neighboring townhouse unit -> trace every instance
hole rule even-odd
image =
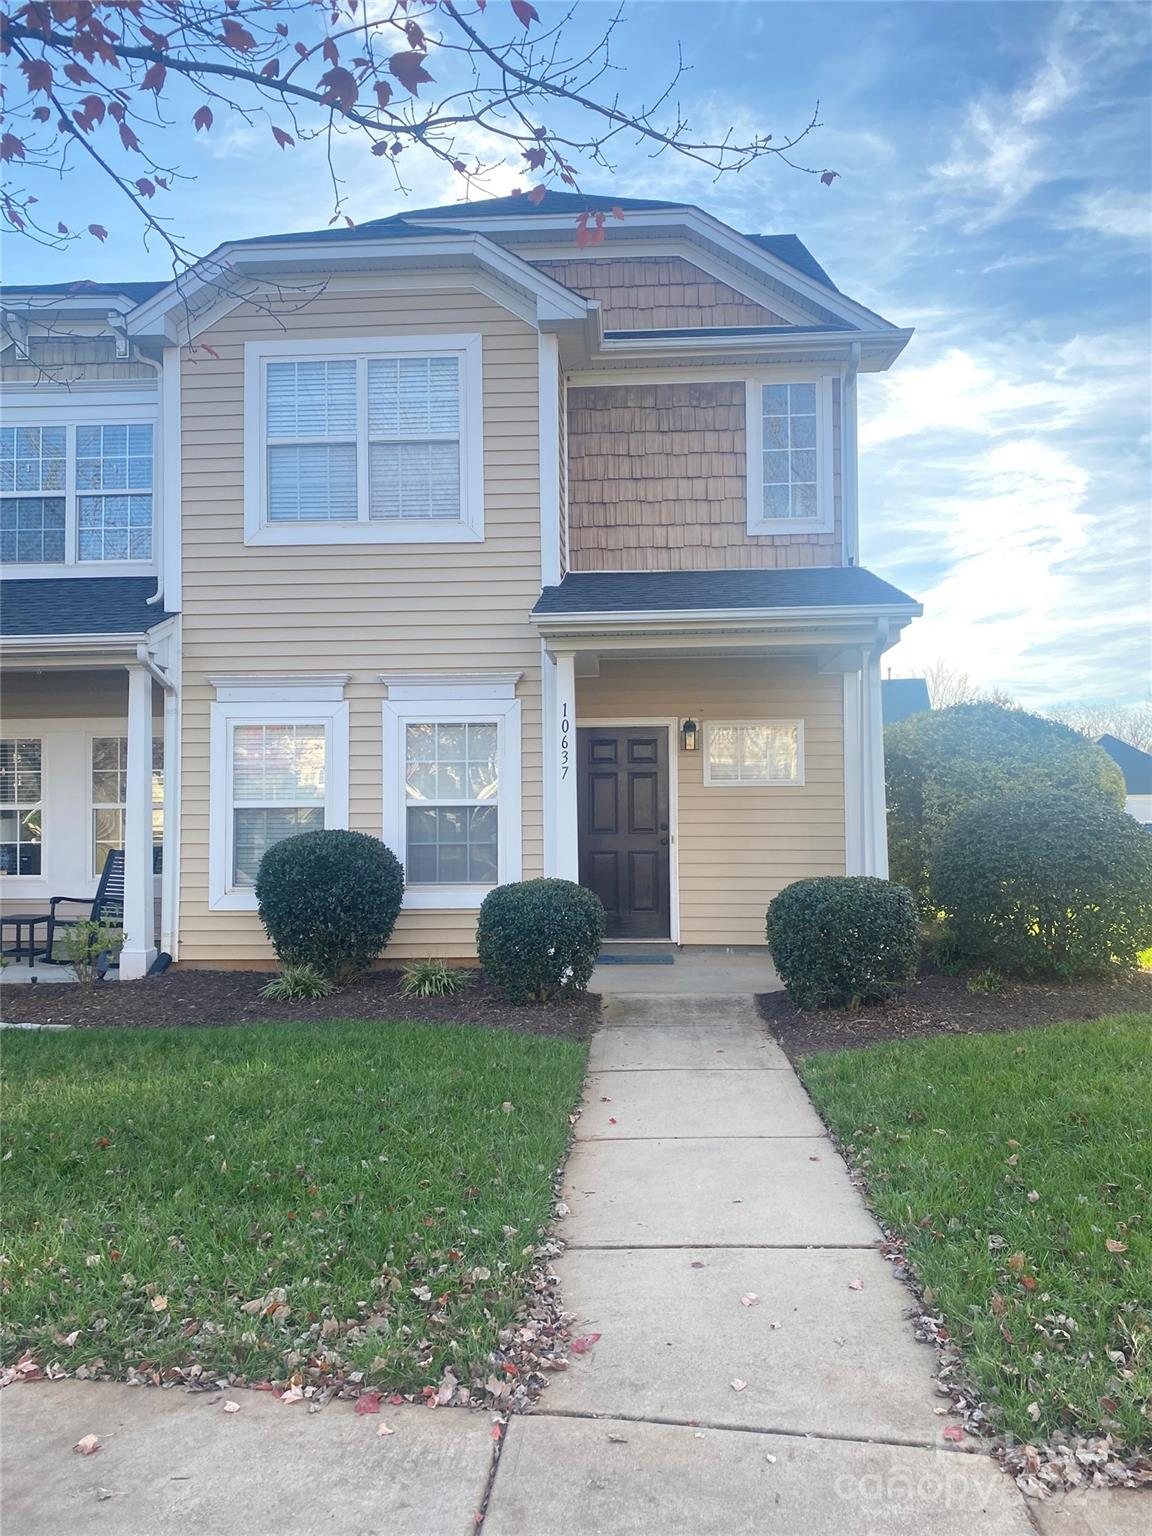
[[[548,873],[583,881],[603,897],[612,937],[719,945],[760,943],[772,894],[804,874],[886,873],[880,659],[920,607],[858,564],[857,375],[890,367],[910,336],[839,292],[795,236],[741,235],[693,206],[548,193],[537,206],[520,197],[406,213],[348,230],[273,236],[226,245],[178,283],[5,288],[0,503],[5,581],[0,833],[5,910],[35,911],[55,894],[91,894],[108,848],[125,848],[125,976],[141,975],[161,949],[188,966],[271,964],[252,889],[259,856],[274,841],[309,828],[347,826],[382,836],[405,863],[408,891],[388,957],[472,958],[477,907],[495,884]],[[577,213],[620,207],[599,246],[577,244]]]

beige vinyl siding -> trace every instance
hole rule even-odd
[[[242,307],[209,329],[183,365],[183,798],[180,963],[219,965],[268,964],[272,954],[255,913],[213,912],[208,908],[210,677],[223,675],[350,674],[350,826],[379,836],[383,789],[380,672],[493,669],[522,671],[524,872],[531,877],[542,870],[542,816],[539,642],[527,616],[539,591],[538,342],[536,330],[477,292],[464,288],[422,293],[379,292],[366,277],[362,291],[330,291],[277,318]],[[258,339],[346,338],[469,332],[483,335],[485,534],[484,543],[276,547],[243,544],[243,342]],[[475,912],[402,913],[387,959],[434,955],[463,959],[474,954]]]
[[[595,385],[568,389],[569,559],[573,570],[663,570],[764,568],[841,564],[840,381],[833,381],[834,528],[832,532],[750,536],[747,530],[745,383],[741,380],[705,382]]]
[[[543,272],[587,298],[600,302],[605,330],[632,330],[743,326],[784,326],[790,322],[679,256],[658,259],[644,257],[543,261],[533,263]]]
[[[678,841],[681,943],[714,945],[763,943],[767,903],[782,887],[801,877],[845,872],[842,700],[841,676],[817,673],[814,663],[799,657],[601,661],[600,676],[577,682],[577,726],[591,719],[618,721],[692,717],[699,721],[803,719],[805,731],[805,784],[794,788],[705,786],[703,749],[686,755],[673,744],[678,773]]]

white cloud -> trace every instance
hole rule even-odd
[[[1146,193],[1113,192],[1082,195],[1071,211],[1061,217],[1062,227],[1087,230],[1112,238],[1138,240],[1146,249],[1152,236],[1152,198]]]

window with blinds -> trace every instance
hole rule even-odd
[[[269,359],[264,362],[265,518],[268,526],[351,525],[429,528],[428,537],[436,538],[435,527],[464,522],[463,361],[460,353],[403,352],[340,357]]]
[[[304,832],[325,828],[326,729],[323,722],[237,723],[233,726],[231,742],[232,855],[231,884],[235,887],[252,887],[263,855],[273,844]]]

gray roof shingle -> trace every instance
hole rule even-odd
[[[159,606],[148,606],[147,599],[157,590],[155,576],[126,577],[29,578],[5,581],[0,596],[0,635],[8,639],[35,636],[102,635],[117,636],[140,634],[171,616]]]
[[[573,573],[565,576],[559,585],[545,587],[532,612],[542,617],[624,613],[666,613],[742,609],[753,610],[860,607],[918,607],[916,600],[860,566],[763,570]]]

